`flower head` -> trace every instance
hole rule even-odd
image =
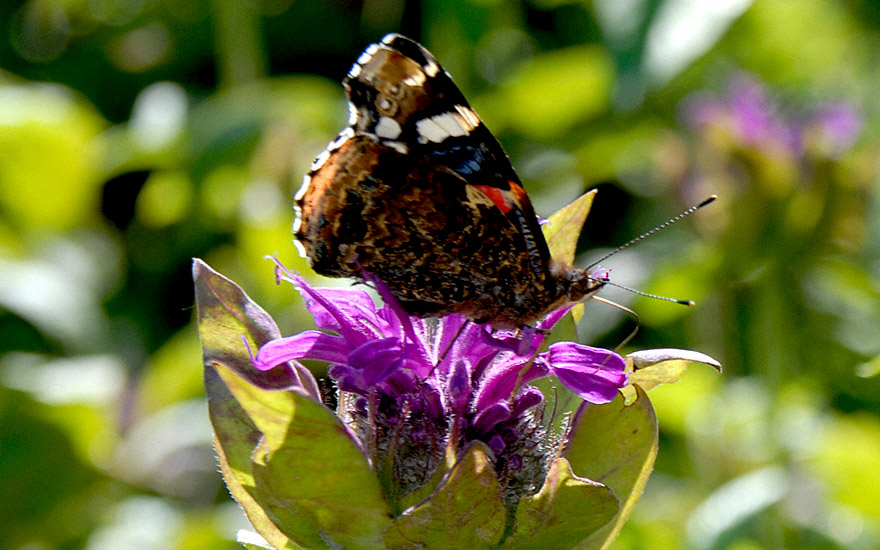
[[[365,290],[314,288],[302,278],[279,267],[280,276],[298,286],[318,329],[264,343],[253,360],[256,369],[268,370],[291,361],[318,360],[329,362],[328,374],[340,389],[338,415],[357,433],[375,467],[391,464],[394,492],[403,496],[424,486],[439,467],[448,449],[461,449],[475,441],[482,441],[494,454],[494,465],[505,485],[505,501],[509,505],[540,487],[561,435],[546,433],[542,407],[544,396],[531,382],[551,375],[584,400],[596,404],[610,402],[628,381],[623,357],[611,351],[571,342],[557,342],[540,352],[548,331],[568,310],[556,311],[532,330],[492,332],[490,328],[453,314],[435,321],[409,316],[377,280],[372,280],[386,304],[378,308]]]
[[[547,332],[566,312],[557,310],[536,327],[497,333],[456,315],[430,321],[408,316],[389,296],[380,308],[363,289],[317,289],[279,266],[278,273],[301,290],[318,329],[283,338],[271,317],[233,282],[196,260],[193,267],[206,388],[218,459],[226,484],[259,535],[247,536],[247,544],[276,548],[364,548],[389,549],[449,547],[522,548],[550,544],[557,549],[611,543],[645,485],[657,451],[657,423],[645,389],[677,380],[688,362],[718,364],[709,357],[683,350],[644,350],[624,359],[611,351],[561,341],[544,348]],[[326,405],[316,381],[300,360],[323,359],[336,386],[336,414]],[[565,392],[537,380],[552,375],[575,393]],[[388,294],[380,283],[372,281],[380,294]],[[261,346],[255,357],[248,350]]]
[[[842,102],[824,104],[806,109],[783,109],[759,79],[747,74],[739,74],[730,80],[726,96],[719,98],[702,93],[691,96],[684,104],[683,115],[689,125],[701,131],[721,127],[726,128],[743,146],[795,158],[811,153],[819,153],[830,156],[842,153],[849,149],[860,135],[862,128],[862,119],[853,106]]]

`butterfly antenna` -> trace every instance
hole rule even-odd
[[[604,280],[604,284],[622,289],[644,297],[666,301],[687,306],[694,306],[695,302],[692,300],[687,300],[677,299],[665,296],[658,295],[645,292],[612,282],[606,279]]]
[[[629,247],[666,228],[716,200],[718,196],[713,194],[709,197],[698,204],[689,208],[663,223],[641,235],[618,247],[605,255],[588,266],[586,269],[589,269],[599,264],[608,258]]]

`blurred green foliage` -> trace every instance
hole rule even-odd
[[[0,3],[0,480],[0,547],[11,549],[235,549],[234,530],[247,524],[221,484],[213,456],[192,307],[191,257],[201,257],[242,285],[290,332],[309,328],[310,318],[291,291],[276,286],[265,255],[276,253],[289,268],[310,274],[290,243],[291,199],[312,160],[345,124],[347,110],[339,81],[365,45],[394,30],[423,42],[443,63],[510,154],[540,213],[546,216],[593,186],[600,188],[582,241],[581,266],[713,192],[721,199],[695,216],[604,262],[618,283],[698,302],[693,310],[611,291],[606,296],[639,311],[643,326],[628,348],[681,347],[712,354],[723,362],[725,374],[691,368],[680,383],[652,391],[662,431],[658,464],[644,496],[614,547],[619,550],[796,548],[865,549],[880,547],[880,218],[877,175],[880,10],[874,0],[732,0],[698,3],[677,0],[387,1],[252,0],[248,2],[16,0]],[[614,347],[634,328],[632,319],[602,304],[589,304],[580,325],[582,341]]]

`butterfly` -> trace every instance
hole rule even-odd
[[[365,271],[382,281],[407,312],[424,318],[456,313],[498,329],[529,326],[562,306],[590,298],[606,283],[604,279],[552,259],[538,219],[508,156],[431,53],[416,42],[397,34],[389,34],[361,54],[343,81],[350,108],[349,124],[315,161],[295,198],[295,242],[316,272],[325,276],[363,278]]]

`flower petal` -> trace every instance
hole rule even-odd
[[[551,374],[555,375],[566,387],[588,402],[599,404],[610,402],[617,395],[618,389],[626,385],[628,381],[624,359],[612,351],[571,342],[560,342],[550,346],[549,350],[538,357],[547,362]]]
[[[463,359],[456,362],[445,380],[446,394],[450,410],[455,413],[462,413],[468,404],[471,396],[471,385],[469,367],[466,361]]]
[[[355,288],[320,288],[315,290],[351,319],[363,319],[374,325],[380,325],[375,304],[369,294],[363,290]],[[320,304],[311,300],[307,300],[307,308],[314,318],[316,327],[320,329],[340,332],[341,328],[337,318],[330,313],[327,309]]]
[[[463,360],[468,364],[469,379],[473,381],[479,380],[488,366],[502,349],[508,349],[507,346],[500,347],[492,338],[485,325],[481,325],[468,321],[464,317],[457,315],[450,315],[441,319],[436,332],[433,344],[433,354],[439,362],[436,369],[437,376],[449,376],[452,367]]]
[[[366,390],[382,382],[401,366],[404,350],[400,340],[392,337],[369,341],[355,349],[348,355],[347,364],[350,368],[358,372],[363,383],[363,389]]]
[[[511,415],[514,417],[518,417],[524,415],[527,410],[536,406],[543,402],[544,396],[542,392],[535,386],[525,386],[514,401],[513,409]]]
[[[487,433],[500,422],[506,420],[510,417],[511,411],[509,404],[506,402],[497,402],[492,405],[479,412],[474,420],[474,429],[479,433]]]
[[[365,317],[361,316],[362,310],[358,307],[348,307],[346,299],[340,299],[340,293],[345,289],[337,289],[315,288],[308,284],[303,277],[293,274],[289,275],[302,294],[309,310],[315,316],[316,324],[320,322],[325,326],[333,326],[349,343],[353,348],[382,335],[378,327],[372,327],[366,321],[375,319],[375,309]],[[348,295],[360,306],[366,307],[365,302],[353,295]],[[361,291],[351,289],[350,292],[357,293]]]
[[[318,331],[312,330],[288,337],[272,340],[263,345],[253,359],[254,368],[265,371],[291,360],[308,359],[327,361],[333,363],[344,362],[351,349],[344,338]]]
[[[404,331],[404,334],[414,342],[420,342],[415,332],[411,321],[411,317],[403,308],[391,292],[389,288],[376,276],[364,270],[363,274],[364,280],[373,285],[378,293],[382,298],[385,304],[382,312],[387,315],[388,310],[395,315],[400,324],[400,328]],[[392,319],[388,318],[389,322]]]
[[[542,331],[550,331],[574,306],[573,304],[558,309],[548,314],[536,327]]]
[[[528,359],[522,359],[511,352],[508,352],[497,358],[480,383],[475,409],[480,410],[486,408],[499,401],[506,401],[513,397],[517,390],[529,382],[547,375],[548,371],[547,366],[544,361],[533,361],[530,365]],[[518,360],[508,359],[515,356]]]

